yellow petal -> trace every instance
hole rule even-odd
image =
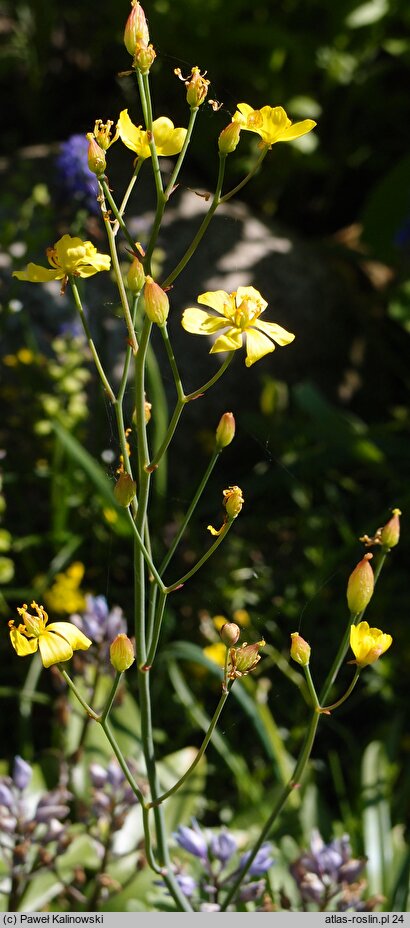
[[[246,343],[246,356],[245,363],[248,368],[250,366],[267,354],[275,350],[275,346],[265,335],[253,328],[250,328],[245,331]]]
[[[226,319],[211,315],[195,307],[190,307],[184,311],[182,318],[182,325],[185,330],[193,334],[208,335],[220,330],[222,328],[226,327],[228,323]]]
[[[290,141],[300,137],[306,134],[312,130],[317,124],[316,122],[310,119],[307,119],[293,124],[281,133],[280,138],[279,136],[278,141]]]
[[[20,656],[25,656],[36,652],[38,645],[38,638],[28,639],[15,628],[10,628],[10,637],[12,645],[19,657]]]
[[[214,343],[211,349],[210,353],[216,353],[224,351],[231,351],[239,349],[242,347],[242,338],[243,334],[241,330],[231,328],[226,333],[219,336]]]
[[[120,137],[124,144],[131,150],[138,154],[139,158],[144,159],[149,158],[151,154],[147,138],[147,133],[139,127],[136,127],[132,122],[128,114],[128,110],[124,109],[120,114],[117,126]]]
[[[243,125],[246,124],[247,117],[254,112],[253,108],[249,105],[245,103],[241,103],[237,105],[237,110],[234,115],[233,120],[239,122]]]
[[[168,117],[158,117],[152,124],[154,139],[158,156],[164,155],[168,156],[176,154],[180,152],[183,146],[186,136],[187,130],[183,128],[175,128],[173,123]]]
[[[56,663],[68,661],[73,656],[73,650],[68,641],[64,638],[47,630],[42,634],[38,640],[40,653],[43,665],[47,668]],[[59,625],[64,623],[55,623]]]
[[[243,300],[251,300],[255,302],[260,307],[260,311],[263,312],[268,304],[266,300],[261,296],[260,292],[253,287],[252,286],[246,287],[239,286],[237,289],[236,302],[238,307]]]
[[[227,319],[231,317],[227,314],[227,309],[230,314],[234,313],[236,308],[234,298],[226,292],[221,290],[202,293],[197,297],[197,302],[201,304],[206,305],[212,308],[222,315],[227,315]]]
[[[289,332],[279,325],[275,323],[268,323],[259,319],[255,323],[255,327],[267,335],[279,345],[284,346],[290,343],[294,340],[295,336],[294,334]]]
[[[54,270],[37,265],[33,263],[29,263],[24,271],[15,271],[12,276],[20,280],[32,282],[45,282],[62,279],[65,275],[64,271],[61,269]]]
[[[47,630],[58,634],[66,639],[74,651],[75,650],[87,650],[93,642],[79,630],[73,623],[67,622],[56,622],[47,626]]]

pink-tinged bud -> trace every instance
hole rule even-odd
[[[125,508],[129,506],[136,493],[136,483],[126,471],[120,474],[114,488],[114,496],[119,505]]]
[[[240,635],[240,630],[239,626],[234,623],[225,623],[220,630],[220,636],[223,642],[227,647],[231,647],[236,644],[239,639]]]
[[[233,486],[228,489],[223,491],[225,508],[228,518],[232,520],[238,516],[241,511],[244,501],[242,494],[242,490],[237,486]]]
[[[160,326],[164,325],[167,319],[169,312],[169,302],[166,292],[149,276],[147,276],[144,288],[144,299],[145,311],[150,321]]]
[[[146,20],[145,14],[140,4],[137,0],[132,0],[132,8],[126,23],[124,34],[124,43],[130,55],[134,56],[137,44],[140,42],[147,46],[149,42],[149,32]]]
[[[393,514],[392,517],[381,530],[380,535],[380,539],[383,546],[387,548],[395,547],[398,544],[400,536],[400,519],[401,511],[397,508],[392,510]]]
[[[143,289],[145,281],[145,275],[143,266],[139,259],[135,257],[128,271],[127,278],[127,283],[128,287],[132,293],[139,293]]]
[[[221,154],[228,154],[234,152],[239,142],[240,136],[241,126],[239,122],[233,121],[225,127],[220,134],[218,140],[218,146]]]
[[[133,66],[143,74],[147,74],[149,72],[156,57],[156,53],[152,45],[153,44],[146,45],[140,41],[136,47],[134,55]]]
[[[187,89],[187,94],[186,98],[189,105],[192,109],[198,108],[204,101],[208,93],[209,81],[205,79],[205,74],[202,76],[198,67],[193,67],[192,70],[190,79],[185,82]]]
[[[369,562],[373,555],[367,552],[353,571],[349,578],[347,589],[347,599],[349,610],[352,615],[356,615],[362,612],[367,606],[371,599],[374,589],[374,576],[372,568]]]
[[[88,158],[88,164],[90,171],[98,177],[104,174],[106,167],[106,160],[104,150],[99,146],[92,133],[88,133],[87,138],[89,142],[87,158]]]
[[[291,634],[291,647],[290,652],[291,658],[302,666],[308,666],[310,659],[311,649],[309,644],[296,632]]]
[[[232,442],[235,434],[235,420],[233,415],[231,412],[227,412],[222,415],[216,430],[216,451],[220,451]]]
[[[228,665],[228,676],[233,679],[245,675],[254,669],[256,665],[260,660],[259,650],[265,646],[265,641],[262,640],[252,645],[245,644],[236,649],[232,648],[230,652],[230,665]]]
[[[112,665],[116,671],[122,673],[131,667],[135,659],[133,644],[126,634],[119,634],[110,645],[110,660]]]

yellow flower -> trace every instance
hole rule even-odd
[[[55,578],[54,583],[46,595],[48,608],[55,612],[71,614],[82,610],[85,606],[85,598],[83,593],[79,590],[84,574],[84,565],[80,562],[74,562],[69,566],[65,572],[58,573]]]
[[[92,643],[76,626],[68,622],[56,622],[47,626],[48,616],[43,607],[32,601],[31,606],[37,614],[33,615],[27,612],[26,604],[16,610],[24,621],[15,629],[13,619],[9,623],[11,644],[19,656],[26,656],[34,653],[39,649],[43,665],[47,668],[54,664],[67,661],[72,657],[74,650],[87,650]]]
[[[88,241],[84,242],[79,238],[64,234],[54,246],[47,248],[46,253],[51,269],[30,262],[24,271],[15,271],[12,275],[20,280],[32,282],[47,282],[53,280],[66,280],[68,276],[90,277],[100,271],[109,270],[111,261],[110,256],[98,253],[94,245]]]
[[[171,120],[166,117],[160,117],[152,123],[153,136],[158,156],[169,156],[177,154],[181,151],[185,140],[187,130],[183,128],[175,128]],[[121,112],[117,125],[119,135],[126,147],[135,152],[142,161],[151,157],[148,132],[133,124],[126,109]]]
[[[210,314],[193,306],[185,310],[182,317],[182,324],[185,330],[193,334],[210,335],[225,329],[224,333],[218,336],[211,349],[210,353],[236,350],[242,347],[244,334],[246,341],[246,358],[245,363],[248,367],[267,354],[275,350],[275,342],[282,347],[293,341],[295,336],[277,324],[260,321],[260,316],[268,304],[254,287],[240,287],[236,291],[229,294],[222,290],[207,292],[198,296],[197,301],[215,310],[219,315]]]
[[[263,106],[260,110],[255,110],[249,105],[245,103],[239,103],[233,120],[240,123],[242,129],[257,133],[261,138],[260,147],[271,146],[275,143],[281,141],[292,141],[306,134],[316,126],[315,120],[307,119],[293,124],[282,107]]]
[[[223,667],[225,663],[226,649],[225,645],[221,642],[216,642],[207,646],[203,650],[203,654],[210,660],[217,664],[218,666]]]
[[[360,667],[372,664],[384,653],[385,653],[392,643],[392,637],[376,628],[370,628],[367,622],[363,621],[356,625],[351,625],[350,638],[350,644],[356,659],[355,663]]]

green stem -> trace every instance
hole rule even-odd
[[[360,674],[361,668],[357,667],[355,673],[354,677],[351,683],[346,692],[339,700],[334,703],[330,705],[320,707],[320,713],[327,713],[337,708],[344,703],[346,699],[350,696],[359,678]]]
[[[208,389],[214,385],[225,372],[232,361],[235,353],[235,351],[230,351],[228,355],[216,374],[209,380],[199,388],[185,396],[185,402],[189,402],[198,398],[204,394]]]
[[[103,724],[106,720],[111,709],[119,686],[122,675],[122,672],[116,671],[116,672],[112,687],[103,710],[100,717],[100,722],[103,726]]]
[[[275,821],[293,790],[299,786],[305,771],[313,746],[320,716],[315,707],[302,749],[291,779],[288,782],[281,790],[270,815],[261,832],[257,841],[254,846],[246,863],[241,869],[235,881],[229,890],[221,906],[221,911],[226,911],[229,904],[234,898],[246,874],[249,870],[260,848],[270,832]]]
[[[166,593],[169,592],[165,586],[158,572],[142,539],[129,509],[128,507],[127,510],[128,516],[131,524],[135,539],[139,552],[143,557],[153,578],[158,585],[162,593]]]
[[[149,808],[159,805],[179,789],[192,773],[200,761],[204,754],[211,738],[226,701],[229,695],[229,690],[223,692],[220,699],[203,741],[194,760],[182,777],[169,789],[164,793],[157,797],[155,801],[148,804]]]
[[[159,568],[159,572],[162,576],[169,563],[184,533],[208,481],[218,459],[220,454],[220,451],[214,451],[206,470],[198,486],[188,509],[168,551]]]
[[[162,623],[166,601],[167,595],[164,593],[160,592],[159,596],[159,600],[155,610],[155,617],[149,643],[149,648],[146,660],[146,668],[150,669],[153,663],[155,656],[158,644]]]
[[[189,247],[174,270],[170,273],[164,282],[163,287],[169,286],[182,271],[196,250],[204,235],[215,212],[221,201],[220,197],[225,170],[226,156],[220,154],[219,161],[219,169],[217,182],[215,192],[210,207]]]
[[[88,715],[93,719],[98,722],[100,721],[100,717],[87,703],[83,698],[72,680],[61,664],[57,664],[59,670],[63,678],[75,696]]]
[[[254,175],[260,166],[266,155],[271,148],[267,146],[263,148],[263,149],[260,155],[255,164],[251,170],[241,182],[225,195],[221,197],[220,202],[222,203],[226,202],[244,187],[248,182]]]
[[[101,207],[106,229],[110,250],[112,265],[117,285],[128,335],[129,342],[132,348],[133,353],[136,354],[138,350],[138,344],[131,314],[129,306],[116,248],[116,241],[109,216],[106,209],[103,186],[101,180],[99,184],[102,195]]]
[[[156,452],[151,462],[147,465],[147,469],[150,473],[157,468],[171,441],[175,432],[176,428],[185,405],[185,400],[178,399],[165,436],[159,448]]]
[[[125,193],[122,201],[118,210],[115,208],[114,214],[117,216],[116,221],[113,225],[113,233],[116,237],[119,228],[121,224],[121,220],[130,196],[144,161],[138,158],[135,165],[134,171]],[[133,241],[133,251],[135,248],[135,244]]]
[[[142,807],[146,807],[144,796],[136,783],[119,746],[110,728],[107,720],[101,717],[100,722],[102,728],[111,746],[121,768],[134,794],[138,799]]]
[[[102,383],[111,403],[115,403],[115,396],[102,365],[86,319],[79,292],[74,277],[69,276],[69,279],[73,294],[76,307],[79,313],[88,344],[96,366],[99,375]]]
[[[182,577],[177,581],[167,586],[164,590],[167,594],[177,589],[181,586],[197,572],[212,555],[225,538],[232,525],[234,520],[230,519],[225,524],[215,541],[199,561]]]
[[[119,226],[122,230],[129,244],[133,253],[135,252],[135,242],[126,225],[122,217],[121,206],[119,210],[116,204],[109,189],[106,177],[104,176],[99,178],[99,182],[101,186],[104,196],[109,205],[111,210],[115,217],[116,221],[111,228],[112,233],[114,240]],[[108,215],[105,217],[107,224],[111,221]]]
[[[185,402],[185,395],[181,379],[172,347],[169,337],[166,322],[160,329],[170,365],[173,375],[177,393],[178,400]]]
[[[120,383],[117,395],[117,400],[118,404],[122,404],[124,398],[128,377],[131,358],[133,353],[130,345],[127,345],[125,356],[124,365]],[[132,316],[132,324],[135,331],[135,327],[138,305],[141,294],[140,292],[135,294],[134,295],[133,303],[131,312]]]
[[[198,111],[198,107],[191,109],[185,140],[170,179],[164,192],[165,199],[168,200],[171,195],[186,153],[191,137]]]
[[[312,704],[317,710],[320,706],[319,700],[315,689],[310,671],[309,665],[305,665],[303,669],[304,669],[305,676],[310,696],[312,701]]]
[[[151,705],[150,695],[149,672],[140,671],[138,677],[141,720],[141,737],[152,801],[155,802],[159,793],[159,787],[157,775],[152,730]],[[163,870],[163,878],[165,883],[176,903],[180,906],[180,910],[187,912],[192,910],[191,906],[178,885],[173,872],[169,856],[164,815],[162,807],[154,807],[154,813],[157,841],[157,855],[159,863]]]

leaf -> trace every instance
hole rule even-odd
[[[388,763],[384,747],[381,742],[375,741],[369,744],[364,753],[362,767],[363,828],[365,851],[367,858],[367,874],[369,889],[369,893],[382,893],[387,896],[389,871],[393,856],[393,851],[391,837],[391,824],[389,804],[387,800],[388,790]]]
[[[113,492],[113,486],[104,471],[88,451],[82,446],[78,440],[59,423],[54,420],[53,429],[69,457],[79,465],[94,485],[104,505],[108,507],[115,512],[117,518],[110,523],[114,532],[122,536],[131,535],[131,529],[122,507],[117,504]]]
[[[56,875],[48,872],[32,878],[28,887],[21,900],[18,911],[23,912],[41,912],[47,904],[54,898],[65,888]]]

